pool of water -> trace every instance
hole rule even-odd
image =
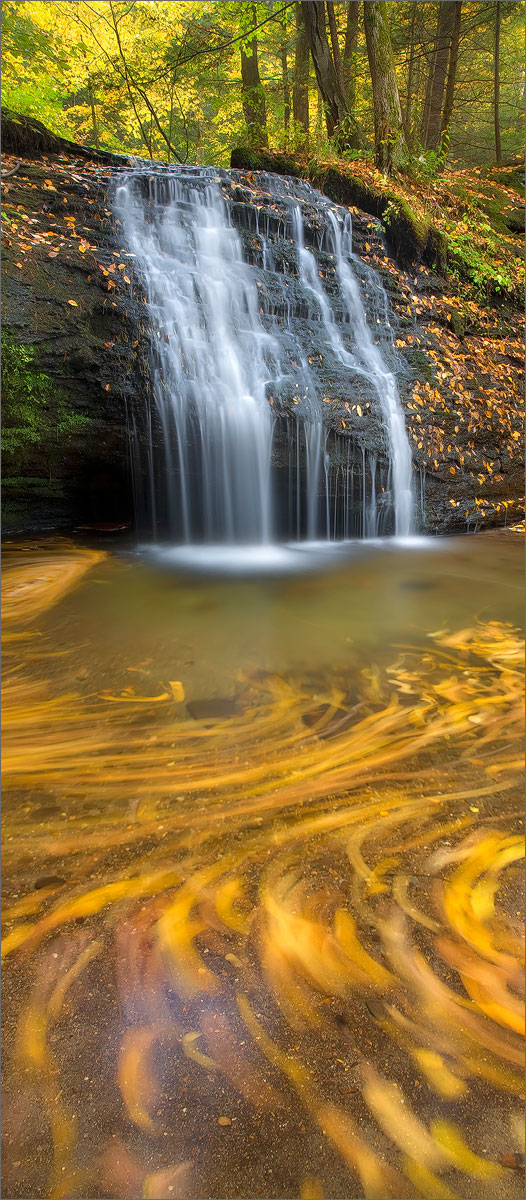
[[[514,534],[465,538],[315,547],[236,553],[76,544],[54,538],[4,545],[4,638],[4,1194],[15,1197],[296,1197],[521,1196],[521,1065],[523,586],[522,542]]]

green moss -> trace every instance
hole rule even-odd
[[[406,199],[391,193],[386,195],[386,203],[383,214],[383,221],[386,233],[386,239],[395,256],[401,261],[406,262],[417,261],[423,257],[427,247],[430,225],[428,221],[414,213]]]
[[[449,273],[464,284],[471,296],[484,301],[504,301],[522,305],[523,290],[515,275],[513,263],[503,261],[499,236],[520,224],[523,218],[520,202],[516,205],[497,185],[498,199],[477,190],[476,197],[469,189],[469,184],[460,182],[451,188],[467,205],[462,220],[463,228],[459,229],[459,221],[451,221],[444,231],[437,228],[430,219],[415,211],[407,199],[396,191],[392,184],[388,187],[373,185],[343,166],[332,166],[312,160],[307,164],[298,163],[281,154],[237,149],[232,152],[232,166],[256,170],[264,170],[306,178],[333,201],[346,206],[354,206],[383,220],[386,241],[391,252],[400,264],[405,266],[421,261],[442,273]],[[499,173],[501,185],[505,181]]]
[[[494,232],[509,236],[509,232],[523,234],[525,225],[524,212],[524,206],[519,195],[513,198],[501,187],[496,184],[491,184],[491,191],[485,190],[481,185],[476,192],[464,184],[456,183],[451,187],[451,192],[464,203],[468,212],[479,212],[482,220],[487,217]]]
[[[419,378],[431,384],[436,383],[436,376],[426,353],[418,348],[415,348],[405,352],[405,357],[407,362],[411,368],[418,372]]]
[[[385,199],[381,191],[366,183],[358,176],[353,175],[347,171],[343,172],[331,167],[320,167],[315,163],[310,163],[308,170],[308,177],[311,182],[337,203],[349,206],[353,205],[376,216],[381,217],[385,208]]]
[[[484,179],[491,180],[494,184],[511,189],[517,192],[519,196],[524,197],[525,191],[525,183],[524,160],[522,163],[506,168],[489,167],[482,173]]]
[[[68,439],[91,423],[88,417],[73,411],[65,398],[37,364],[34,347],[18,344],[2,329],[1,389],[2,393],[2,458],[5,472],[10,478],[10,472],[16,470],[17,476],[31,477],[35,460],[46,462],[47,473],[51,479],[59,466],[62,447]]]
[[[34,498],[59,499],[63,497],[63,485],[57,480],[49,480],[39,476],[13,476],[2,478],[2,490],[6,497],[14,496],[18,500],[23,496],[29,496]]]
[[[231,151],[230,164],[232,168],[248,170],[258,170],[290,176],[299,177],[301,173],[297,165],[293,160],[282,154],[276,155],[266,151],[253,149],[248,147],[238,147]]]

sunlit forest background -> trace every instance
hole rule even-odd
[[[84,144],[160,159],[228,166],[231,146],[247,141],[246,85],[243,81],[243,60],[257,63],[264,141],[276,149],[304,150],[311,158],[330,153],[322,102],[312,63],[302,41],[300,5],[292,3],[180,2],[139,0],[118,2],[7,2],[2,4],[3,46],[2,103],[15,110],[36,117],[57,133]],[[495,94],[498,87],[501,157],[520,155],[523,145],[524,75],[524,6],[523,2],[447,4],[414,1],[388,4],[398,85],[409,152],[422,167],[434,168],[437,152],[467,165],[495,160]],[[350,159],[371,155],[373,146],[373,100],[365,37],[358,4],[329,4],[333,55],[341,54],[349,106],[363,133],[363,148],[346,150]],[[426,88],[436,45],[440,9],[461,9],[453,105],[446,145],[430,146],[425,127]]]

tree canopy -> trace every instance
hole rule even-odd
[[[308,149],[310,156],[329,152],[331,141],[349,157],[372,153],[376,138],[377,165],[390,170],[392,157],[403,168],[404,158],[446,156],[468,164],[515,156],[523,152],[524,61],[522,0],[469,0],[463,3],[403,2],[297,3],[281,0],[254,3],[163,0],[7,0],[2,6],[3,44],[2,100],[9,108],[38,118],[55,132],[84,144],[160,159],[228,165],[230,148],[237,143]],[[388,59],[372,25],[377,18],[390,42]]]

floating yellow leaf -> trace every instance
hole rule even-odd
[[[300,1200],[324,1200],[325,1192],[321,1181],[318,1177],[307,1175],[302,1182],[300,1190]]]
[[[419,1194],[426,1200],[457,1200],[455,1194],[432,1172],[427,1168],[413,1159],[405,1157],[403,1167],[404,1173],[410,1181],[418,1190]]]
[[[159,1029],[139,1026],[128,1029],[122,1038],[117,1073],[118,1082],[123,1100],[130,1118],[137,1127],[149,1133],[153,1132],[155,1126],[149,1110],[154,1104],[158,1086],[147,1058],[152,1045],[159,1036]]]
[[[504,1173],[499,1164],[483,1159],[470,1150],[456,1126],[443,1120],[431,1122],[431,1132],[436,1144],[454,1167],[472,1176],[482,1179],[493,1179]]]
[[[434,1051],[423,1049],[413,1050],[413,1056],[417,1064],[436,1091],[446,1099],[457,1099],[468,1091],[466,1083],[453,1074],[446,1065],[442,1056]]]
[[[412,1111],[406,1098],[396,1085],[381,1078],[371,1067],[367,1066],[365,1073],[365,1082],[363,1088],[363,1098],[386,1135],[410,1157],[431,1169],[443,1166],[446,1160],[445,1154],[425,1126]]]

